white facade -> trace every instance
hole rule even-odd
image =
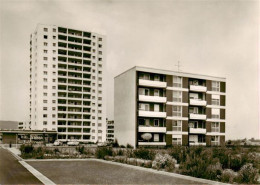
[[[31,36],[30,47],[30,128],[34,130],[58,130],[58,139],[65,141],[72,139],[76,139],[80,141],[89,142],[104,142],[106,138],[106,130],[104,90],[103,80],[105,63],[105,40],[104,36],[94,33],[50,25],[43,25],[39,24]]]

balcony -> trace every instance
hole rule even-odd
[[[191,91],[200,92],[206,92],[207,91],[207,87],[199,85],[190,85],[190,89]]]
[[[189,145],[192,146],[206,146],[206,143],[204,142],[189,142]]]
[[[192,134],[206,134],[206,128],[189,128],[189,132]]]
[[[198,114],[190,113],[189,115],[190,119],[202,120],[206,120],[206,115],[204,114]]]
[[[166,103],[166,97],[153,96],[139,95],[139,101],[150,102],[165,103]]]
[[[204,100],[198,99],[190,99],[190,105],[202,106],[206,106],[207,104],[208,103]]]
[[[138,131],[141,132],[145,132],[160,133],[166,133],[166,127],[160,127],[146,126],[139,126]]]
[[[139,110],[139,116],[142,117],[147,117],[162,118],[166,118],[166,112],[161,112],[147,111]]]
[[[153,87],[166,88],[167,84],[166,82],[156,81],[149,80],[139,79],[139,85],[144,86]]]
[[[141,146],[148,146],[146,145],[153,146],[166,146],[166,142],[138,142],[138,145]]]

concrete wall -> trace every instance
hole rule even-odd
[[[114,122],[115,130],[115,140],[116,138],[121,146],[121,144],[125,145],[128,143],[134,146],[136,146],[136,140],[137,142],[136,135],[136,103],[136,72],[135,68],[134,68],[130,70],[116,77],[115,76],[114,85],[114,118],[115,124]]]

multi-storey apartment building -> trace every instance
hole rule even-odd
[[[58,133],[58,140],[65,141],[72,139],[76,139],[85,142],[101,142],[105,141],[106,135],[106,128],[103,81],[104,74],[105,54],[105,45],[104,36],[96,33],[51,25],[45,25],[39,24],[34,33],[31,34],[30,41],[30,128],[34,130],[56,130]]]
[[[118,139],[119,144],[125,145],[128,143],[136,147],[141,146],[160,146],[183,145],[223,145],[225,141],[225,122],[226,82],[225,78],[214,77],[210,76],[179,72],[140,67],[135,67],[115,77],[115,110],[114,114],[115,124],[115,139]]]
[[[114,121],[112,120],[108,120],[106,121],[107,125],[107,129],[106,140],[108,142],[114,142]]]

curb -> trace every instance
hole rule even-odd
[[[158,174],[163,175],[171,176],[172,177],[179,178],[187,180],[199,182],[204,184],[219,185],[229,185],[229,184],[216,181],[209,180],[205,179],[188,176],[170,172],[160,171],[150,168],[146,168],[138,166],[131,165],[117,162],[108,161],[100,159],[86,158],[88,159],[28,159],[23,161],[27,161],[35,162],[48,161],[94,161],[121,166],[144,171]]]

